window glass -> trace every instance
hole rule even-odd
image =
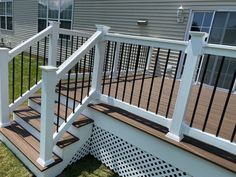
[[[5,18],[4,16],[1,16],[0,20],[1,18],[1,27],[2,29],[6,29],[6,25]]]
[[[236,29],[236,12],[231,12],[229,18],[229,20],[227,24],[227,28],[232,28]]]
[[[4,2],[0,2],[0,15],[5,15],[5,3]]]
[[[61,0],[60,16],[61,19],[71,19],[72,17],[72,12],[73,0]]]
[[[39,0],[38,7],[38,17],[41,18],[47,18],[47,0]]]
[[[54,18],[58,19],[58,14],[60,6],[60,0],[49,0],[48,5],[49,5],[48,10],[48,18]]]
[[[213,13],[211,12],[194,12],[193,20],[191,28],[191,31],[196,31],[209,33],[211,23],[213,15]]]
[[[46,19],[38,19],[38,30],[39,32],[46,28],[47,24],[46,25],[47,21]]]
[[[12,17],[7,17],[7,28],[8,30],[12,30],[13,29],[12,22]]]
[[[6,5],[7,9],[6,13],[8,13],[5,15],[12,15],[12,2],[7,2]]]
[[[40,31],[48,26],[47,25],[48,21],[57,21],[61,22],[61,23],[60,27],[62,28],[71,29],[72,19],[73,0],[39,0],[38,19],[39,17],[38,24],[38,31]]]

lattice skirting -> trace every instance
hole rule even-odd
[[[108,132],[99,127],[95,126],[93,128],[93,132],[91,137],[83,147],[79,149],[76,155],[72,159],[70,164],[80,159],[89,153],[99,160],[115,172],[120,176],[127,177],[184,177],[191,176],[184,172],[179,169],[152,155],[135,146]]]

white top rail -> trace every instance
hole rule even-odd
[[[67,29],[59,28],[59,34],[69,35],[76,36],[87,37],[87,38],[91,37],[93,33],[88,32],[80,30],[71,30]]]
[[[206,54],[214,55],[218,56],[222,56],[236,58],[236,46],[221,45],[217,44],[208,44],[203,47],[203,53]]]
[[[179,50],[185,51],[186,48],[188,43],[187,41],[183,41],[166,39],[156,38],[150,37],[134,36],[132,35],[116,34],[109,33],[105,35],[105,40],[114,41],[124,43],[128,43],[132,44],[148,46],[162,48],[168,49]]]
[[[26,50],[31,46],[34,45],[34,44],[42,39],[52,33],[52,26],[48,26],[48,27],[32,37],[20,44],[11,50],[9,51],[10,59],[10,60],[22,52]]]
[[[94,46],[102,36],[102,32],[101,31],[97,31],[75,52],[58,68],[57,73],[58,79],[64,78],[63,77],[72,67],[74,67],[77,62]]]

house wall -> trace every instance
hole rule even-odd
[[[147,36],[154,36],[158,37],[176,39],[183,40],[185,35],[190,9],[197,10],[223,10],[221,9],[230,10],[236,10],[236,1],[232,0],[228,0],[224,1],[220,0],[162,0],[115,0],[111,1],[105,0],[75,0],[74,21],[73,29],[91,30],[95,29],[94,24],[100,24],[107,25],[111,27],[111,31],[115,32],[133,34]],[[177,23],[176,19],[177,9],[182,4],[185,10],[185,16],[184,23]],[[137,25],[137,19],[148,19],[148,26],[141,26]]]
[[[37,21],[38,15],[38,0],[13,0],[13,31],[3,30],[0,29],[0,38],[4,38],[4,42],[6,42],[6,37],[10,42],[11,43],[7,45],[10,47],[13,47],[18,44],[32,36],[36,34],[38,29],[38,19]]]

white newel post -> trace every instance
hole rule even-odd
[[[186,110],[188,105],[189,97],[191,93],[192,87],[194,80],[196,68],[198,61],[202,51],[202,48],[205,43],[205,38],[207,37],[206,33],[196,32],[190,32],[191,38],[191,39],[186,50],[187,54],[187,56],[183,73],[182,78],[180,85],[178,94],[174,111],[172,120],[167,137],[168,137],[174,140],[179,141],[183,138],[182,129],[182,124],[183,126]]]
[[[105,41],[102,39],[96,44],[95,49],[95,54],[94,65],[92,79],[92,84],[91,89],[92,91],[96,91],[99,95],[101,92],[101,84],[102,78],[103,68],[105,53]],[[97,29],[97,31],[101,31],[103,34],[104,36],[107,33],[110,28],[110,27],[105,26],[101,25],[96,25]]]
[[[44,167],[54,162],[53,157],[52,159],[53,151],[53,133],[54,113],[54,105],[56,96],[55,91],[57,78],[56,74],[57,68],[52,66],[41,66],[42,70],[42,93],[41,114],[41,123],[40,144],[40,156],[37,162]]]
[[[9,53],[9,49],[5,48],[0,48],[0,127],[5,127],[9,125],[9,100],[8,79],[8,65],[10,58]]]
[[[48,64],[50,66],[56,66],[57,58],[57,48],[59,36],[59,24],[60,24],[59,22],[51,21],[49,23],[53,28],[52,27],[52,32],[49,36],[49,47]]]
[[[120,51],[120,44],[121,43],[117,42],[116,47],[114,61],[113,71],[111,72],[113,72],[112,75],[112,79],[116,79],[117,77],[117,75],[118,71],[117,73],[118,63]]]

